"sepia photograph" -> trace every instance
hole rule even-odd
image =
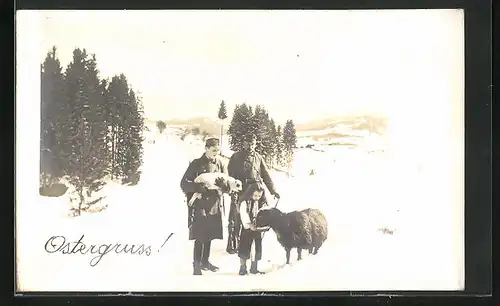
[[[235,292],[310,291],[464,291],[464,14],[461,9],[431,10],[166,10],[149,11],[21,10],[16,14],[16,197],[15,216],[16,292]]]

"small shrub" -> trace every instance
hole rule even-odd
[[[380,228],[377,230],[383,234],[388,235],[393,235],[395,231],[394,229],[390,229],[386,227],[382,228]]]

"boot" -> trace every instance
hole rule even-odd
[[[258,270],[257,267],[257,261],[253,261],[251,264],[250,273],[255,274],[265,274],[265,273]]]
[[[211,246],[211,242],[207,242],[203,244],[202,252],[201,269],[204,270],[208,270],[213,272],[217,272],[219,269],[218,267],[214,265],[209,262],[210,252]]]
[[[240,266],[239,275],[246,275],[248,274],[246,264],[246,260],[240,259]]]
[[[201,266],[201,262],[195,261],[193,264],[193,275],[202,275]]]
[[[204,270],[208,270],[213,272],[217,272],[219,269],[220,268],[214,265],[208,261],[201,264],[201,269]]]

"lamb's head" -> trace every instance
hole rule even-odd
[[[279,209],[275,208],[264,207],[259,210],[255,220],[257,228],[258,227],[268,227],[266,226],[274,227],[279,224],[279,219],[282,215],[283,214]]]
[[[228,193],[230,194],[240,192],[242,189],[242,183],[241,181],[231,177],[226,178],[221,176],[222,177],[218,177],[215,181],[215,185],[219,187],[223,193]]]
[[[229,193],[238,193],[242,191],[242,182],[239,180],[231,177],[230,176],[228,181],[229,183]]]

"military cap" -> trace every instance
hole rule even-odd
[[[219,139],[215,137],[213,137],[206,139],[205,144],[205,145],[208,149],[208,147],[218,146],[220,145],[220,141]]]

